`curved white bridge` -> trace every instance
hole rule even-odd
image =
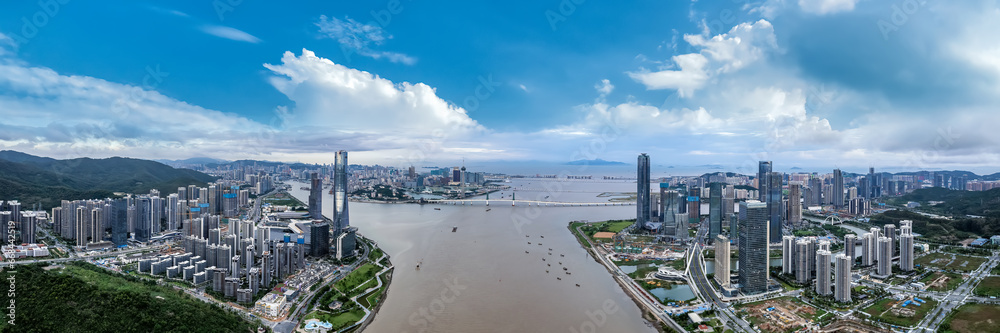
[[[440,200],[427,200],[426,203],[431,204],[458,205],[478,205],[482,206],[499,205],[505,205],[509,203],[513,206],[521,206],[525,205],[529,206],[550,207],[590,206],[632,206],[636,204],[634,201],[622,202],[560,202],[548,201],[526,200],[497,200],[475,199],[456,199],[454,200],[442,199]]]

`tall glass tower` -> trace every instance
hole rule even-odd
[[[768,241],[769,227],[767,205],[760,202],[741,202],[740,212],[738,244],[739,255],[739,280],[743,294],[750,295],[763,293],[767,291],[769,277],[768,264],[769,266]]]
[[[766,205],[769,212],[769,224],[770,234],[769,241],[772,243],[780,243],[782,236],[782,228],[784,213],[782,198],[783,190],[782,188],[783,174],[778,172],[771,172],[768,177],[769,184],[767,185],[768,192]]]
[[[721,235],[722,233],[723,210],[722,203],[722,195],[723,183],[715,182],[709,185],[710,189],[709,208],[709,232],[708,236],[710,240],[715,240],[717,235]]]
[[[334,238],[337,238],[342,230],[350,225],[348,211],[348,178],[347,174],[348,158],[347,151],[341,150],[336,153],[334,170],[334,207],[333,216]]]
[[[650,221],[650,207],[651,203],[650,198],[650,175],[649,156],[643,153],[638,156],[637,181],[637,215],[636,228],[643,228],[646,223]]]
[[[844,179],[842,173],[840,169],[835,169],[833,173],[833,177],[832,202],[836,209],[840,209],[844,207]]]
[[[758,185],[758,200],[762,202],[766,202],[768,193],[767,188],[770,184],[769,180],[769,176],[772,171],[772,161],[759,161],[759,168],[757,177]]]
[[[321,206],[322,204],[322,182],[317,173],[315,172],[310,173],[310,191],[308,199],[309,200],[308,207],[311,219],[323,219]]]

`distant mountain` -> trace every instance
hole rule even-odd
[[[46,208],[55,206],[63,199],[84,199],[109,197],[114,192],[145,193],[152,189],[157,189],[163,194],[175,192],[178,187],[192,185],[204,186],[215,177],[187,169],[177,169],[154,161],[117,157],[102,159],[81,158],[61,160],[36,156],[14,151],[0,151],[0,200],[19,200],[25,205],[40,203]]]
[[[217,168],[223,166],[237,167],[240,166],[252,166],[254,165],[268,167],[273,167],[285,165],[295,169],[312,168],[319,166],[318,164],[309,164],[298,162],[281,162],[258,160],[239,160],[235,161],[226,161],[219,163],[209,163],[205,164],[205,167],[210,168]]]
[[[168,165],[177,167],[178,166],[203,165],[212,164],[220,164],[227,163],[227,160],[218,159],[206,157],[196,157],[192,158],[178,160],[167,160],[163,159],[155,160],[154,161],[162,163]]]
[[[51,158],[45,157],[41,157],[28,154],[16,151],[8,150],[2,150],[0,153],[0,160],[19,163],[25,162],[40,163],[49,163],[56,160]]]
[[[565,163],[565,165],[597,165],[601,166],[614,165],[627,165],[627,163],[620,162],[614,161],[608,161],[600,159],[593,159],[591,160],[578,160]]]

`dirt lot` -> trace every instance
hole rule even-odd
[[[757,303],[753,303],[745,305],[740,309],[746,311],[745,315],[750,317],[751,321],[764,332],[784,332],[807,325],[810,319],[814,319],[821,315],[815,308],[791,298],[780,298]],[[768,308],[773,308],[773,311],[767,311]]]
[[[996,332],[1000,331],[1000,306],[980,304],[967,304],[959,308],[956,315],[949,320],[946,324],[950,324],[950,331],[962,333]]]

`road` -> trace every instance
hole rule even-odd
[[[703,268],[703,262],[699,259],[702,248],[701,241],[707,234],[707,228],[702,228],[698,230],[697,237],[691,246],[688,256],[688,275],[694,282],[695,289],[699,296],[712,304],[715,308],[717,313],[721,314],[720,318],[731,328],[737,332],[755,332],[755,330],[744,320],[735,315],[730,307],[720,299],[714,290],[712,284],[708,281]]]
[[[971,273],[967,279],[954,290],[946,294],[940,292],[936,298],[940,301],[938,307],[930,312],[934,316],[923,319],[912,332],[936,332],[939,327],[950,312],[956,308],[966,303],[971,300],[981,303],[996,303],[997,299],[991,299],[983,297],[973,297],[972,293],[975,289],[976,285],[985,277],[989,275],[993,267],[1000,261],[1000,257],[994,254],[987,263],[985,263]]]

